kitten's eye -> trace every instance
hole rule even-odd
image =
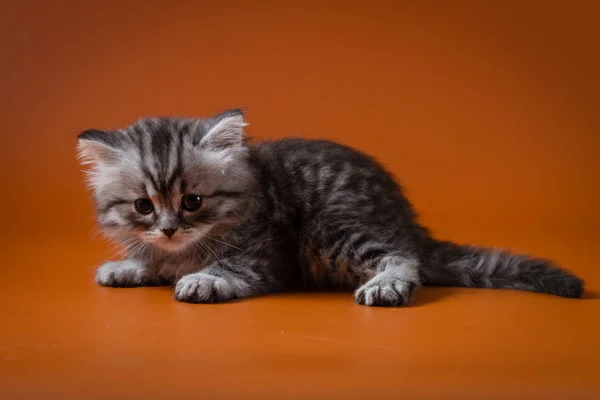
[[[147,198],[141,198],[134,201],[135,210],[141,214],[149,214],[155,209],[151,200]]]
[[[182,197],[181,206],[184,210],[189,211],[191,212],[196,211],[201,208],[202,204],[202,196],[193,194],[187,194]]]

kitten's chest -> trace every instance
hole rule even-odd
[[[190,257],[180,258],[168,258],[152,261],[150,268],[149,268],[152,272],[159,280],[173,284],[179,279],[184,276],[202,270],[206,265],[206,260],[204,260],[198,256],[195,257],[191,256]]]

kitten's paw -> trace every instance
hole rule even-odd
[[[418,286],[415,282],[409,282],[397,279],[378,279],[376,277],[366,283],[355,291],[355,299],[358,304],[370,306],[383,307],[407,306]]]
[[[96,282],[102,286],[119,287],[132,287],[144,285],[146,280],[146,274],[144,269],[139,261],[131,260],[122,260],[124,261],[111,262],[107,262],[97,269],[96,274]]]
[[[214,303],[223,302],[247,296],[250,294],[249,285],[241,280],[236,278],[232,278],[228,279],[201,272],[183,276],[177,283],[175,287],[175,298],[179,301],[191,303]]]

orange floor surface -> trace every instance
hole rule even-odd
[[[0,184],[0,399],[317,399],[478,398],[600,399],[600,103],[599,2],[589,1],[423,1],[419,2],[213,1],[189,2],[127,1],[56,2],[35,0],[4,2],[0,14]],[[237,106],[245,107],[249,135],[257,139],[293,136],[334,139],[374,155],[404,183],[424,222],[440,238],[488,246],[497,246],[552,259],[587,280],[585,299],[575,300],[524,292],[425,287],[408,308],[382,309],[355,305],[350,293],[300,293],[276,295],[219,305],[192,305],[175,302],[171,288],[109,289],[93,283],[94,268],[117,253],[94,233],[93,207],[75,156],[76,134],[86,129],[122,127],[146,115],[206,115]]]
[[[309,293],[278,295],[219,305],[194,305],[178,303],[172,297],[172,288],[110,289],[94,285],[91,266],[100,261],[103,255],[94,245],[78,241],[76,245],[49,237],[33,248],[15,244],[5,262],[19,271],[0,283],[2,326],[0,337],[0,397],[4,399],[36,398],[51,399],[358,399],[431,398],[532,398],[597,399],[600,392],[599,324],[600,300],[590,291],[582,301],[528,293],[471,289],[425,288],[410,307],[394,309],[371,308],[354,304],[349,293]],[[514,242],[532,251],[552,255],[579,268],[597,287],[600,277],[596,270],[598,235],[593,240],[570,237],[515,238]]]

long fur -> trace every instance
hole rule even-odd
[[[340,144],[319,140],[289,139],[248,144],[244,136],[244,119],[240,110],[230,110],[210,118],[145,118],[124,129],[116,131],[88,130],[79,135],[79,155],[88,170],[88,180],[94,196],[100,230],[127,249],[126,260],[106,263],[99,268],[96,277],[98,284],[117,287],[174,284],[176,299],[188,302],[217,302],[296,288],[341,288],[354,291],[357,303],[373,306],[396,306],[408,304],[415,291],[423,284],[524,290],[577,298],[583,294],[583,281],[547,260],[512,254],[502,250],[480,248],[436,240],[419,222],[399,183],[371,157]],[[188,212],[181,205],[185,194],[202,196],[202,208]],[[143,214],[136,210],[135,200],[149,198],[154,206],[152,213]]]

